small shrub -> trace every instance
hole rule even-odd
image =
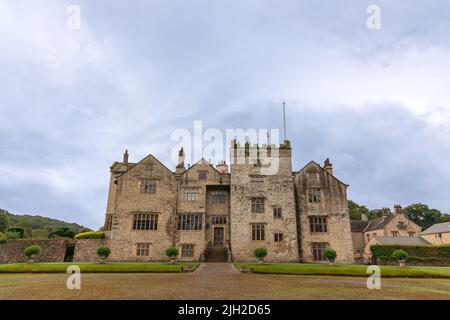
[[[178,248],[174,247],[170,247],[168,248],[167,248],[165,252],[166,256],[170,258],[170,259],[174,259],[178,256],[179,252]]]
[[[397,250],[396,250],[392,253],[392,257],[397,260],[399,261],[403,260],[403,261],[407,259],[408,257],[409,256],[407,252],[401,249]]]
[[[0,244],[5,243],[8,238],[7,235],[1,232],[0,233]]]
[[[37,245],[33,245],[26,248],[25,248],[23,252],[26,257],[27,257],[31,263],[35,256],[39,255],[41,251],[41,247]]]
[[[335,250],[331,248],[328,248],[324,250],[324,257],[330,262],[334,262],[336,260],[337,254]]]
[[[15,233],[19,234],[19,238],[22,239],[25,237],[25,230],[23,228],[19,227],[11,227],[6,230],[7,233]],[[16,239],[18,239],[17,237]]]
[[[260,260],[264,259],[267,255],[267,253],[268,253],[266,248],[256,248],[253,253],[255,257],[259,260]]]
[[[77,234],[74,238],[77,239],[101,239],[105,238],[105,233],[103,232],[96,232],[93,231],[89,232],[85,232]]]
[[[107,246],[100,246],[97,250],[96,252],[99,257],[103,259],[106,259],[111,253],[111,249]]]

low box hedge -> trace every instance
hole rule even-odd
[[[105,232],[95,232],[91,231],[93,232],[85,232],[77,234],[74,238],[77,239],[101,239],[105,238]]]
[[[390,245],[372,245],[370,248],[373,255],[375,258],[389,259],[392,257],[392,253],[396,250],[400,249],[406,251],[410,257],[421,258],[429,258],[450,259],[450,246],[446,245]]]

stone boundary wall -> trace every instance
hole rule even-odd
[[[95,262],[99,261],[96,252],[98,247],[106,245],[110,247],[110,243],[109,239],[77,239],[75,243],[75,250],[73,260],[73,262]],[[110,259],[108,257],[107,261]]]
[[[20,239],[18,240],[8,240],[4,243],[0,245],[0,264],[11,263],[21,263],[29,261],[23,254],[23,250],[27,247],[33,245],[39,245],[43,251],[35,258],[35,262],[63,262],[65,256],[67,244],[72,240],[62,239],[36,240],[28,239]]]

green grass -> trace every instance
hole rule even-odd
[[[197,263],[178,263],[173,265],[166,263],[139,262],[131,263],[120,263],[122,262],[101,264],[95,263],[75,263],[70,262],[66,263],[28,263],[6,264],[0,264],[0,273],[66,273],[68,266],[73,265],[79,266],[82,273],[162,273],[181,272],[181,269],[187,269],[188,265],[195,269],[200,265]]]
[[[261,264],[263,265],[248,263],[236,263],[235,266],[238,269],[251,269],[255,273],[276,274],[299,275],[315,275],[338,276],[368,277],[367,266],[361,265],[332,265],[288,263]],[[450,278],[450,267],[405,267],[403,268],[395,266],[381,266],[381,277],[388,277],[395,278],[399,277],[422,278]]]

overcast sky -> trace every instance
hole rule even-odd
[[[271,0],[216,0],[106,1],[0,0],[0,207],[14,213],[40,214],[96,228],[102,226],[106,203],[110,165],[121,158],[125,148],[129,149],[131,161],[138,161],[151,152],[171,169],[170,152],[176,143],[169,140],[173,131],[180,128],[193,129],[194,120],[202,120],[204,128],[282,128],[281,101],[287,101],[287,130],[293,149],[293,169],[298,170],[311,160],[321,163],[329,156],[337,177],[350,185],[348,193],[350,199],[373,208],[421,202],[450,213],[450,5],[448,1],[353,0],[329,1]],[[381,30],[368,30],[366,9],[371,3],[381,7]],[[67,5],[79,5],[81,12],[81,30],[67,28]]]

